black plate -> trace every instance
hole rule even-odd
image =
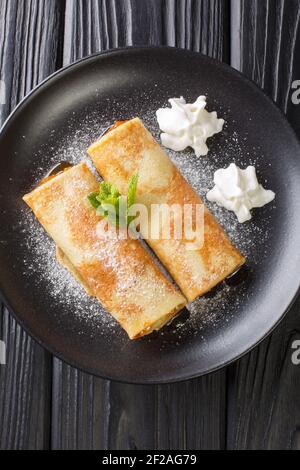
[[[216,369],[232,361],[250,349],[271,331],[287,310],[298,290],[300,258],[300,155],[298,141],[284,117],[271,101],[252,83],[227,66],[195,53],[168,48],[130,48],[92,56],[57,73],[43,83],[20,104],[3,127],[0,139],[1,225],[0,248],[0,285],[4,299],[26,330],[51,352],[75,366],[100,376],[117,380],[141,383],[171,382],[191,378]],[[247,257],[249,275],[238,286],[223,284],[212,293],[192,305],[190,315],[187,310],[172,324],[161,331],[137,341],[129,341],[124,333],[96,303],[90,300],[54,260],[54,247],[21,199],[52,166],[61,160],[78,161],[85,156],[85,149],[113,120],[140,116],[155,134],[159,135],[154,112],[158,107],[167,105],[167,98],[182,95],[192,101],[200,94],[208,95],[208,108],[217,110],[227,121],[224,132],[210,140],[210,156],[197,159],[191,151],[170,154],[202,197],[212,185],[213,170],[235,161],[245,168],[251,162],[257,166],[259,178],[268,188],[276,192],[276,202],[255,211],[253,220],[243,225],[237,224],[234,215],[213,205],[209,206]]]

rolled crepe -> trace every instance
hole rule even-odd
[[[141,223],[140,230],[153,250],[172,276],[186,297],[190,301],[210,290],[217,284],[234,272],[244,263],[245,259],[232,244],[223,230],[213,216],[204,205],[202,200],[195,192],[139,119],[135,118],[115,127],[96,142],[88,149],[88,153],[92,159],[97,170],[104,179],[114,184],[122,194],[126,194],[129,178],[134,174],[139,174],[136,203],[145,204],[148,209],[150,230],[146,231]],[[150,208],[152,204],[165,204],[169,205],[178,204],[182,207],[187,203],[193,206],[192,227],[195,227],[196,211],[196,206],[202,207],[204,216],[201,228],[204,238],[202,246],[197,249],[191,249],[189,237],[180,240],[173,237],[166,239],[162,236],[152,238],[151,227],[158,222],[152,219]],[[163,235],[163,221],[158,232]]]
[[[99,236],[98,225],[102,219],[91,206],[87,198],[88,194],[98,190],[99,184],[95,177],[84,163],[80,163],[45,182],[23,198],[35,214],[37,218],[56,243],[58,259],[76,278],[90,295],[95,296],[122,326],[132,340],[160,328],[185,306],[186,301],[179,291],[166,279],[152,257],[138,241],[127,237],[122,239],[122,234],[115,235],[115,227],[108,226],[105,236]]]

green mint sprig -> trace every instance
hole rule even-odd
[[[117,188],[111,183],[104,181],[100,183],[99,191],[88,194],[88,199],[92,207],[96,209],[98,214],[111,221],[116,223],[117,226],[128,226],[135,217],[128,215],[129,208],[133,205],[135,201],[138,181],[138,175],[136,174],[130,178],[128,186],[128,193],[127,197],[121,195]]]

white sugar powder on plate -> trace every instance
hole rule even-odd
[[[230,132],[226,124],[222,136],[208,142],[211,149],[207,157],[198,157],[190,150],[180,152],[166,151],[188,181],[208,205],[233,242],[247,258],[250,266],[255,267],[265,254],[253,248],[253,234],[259,237],[261,245],[266,245],[268,238],[268,228],[271,215],[264,217],[264,226],[255,223],[255,216],[250,223],[240,225],[233,214],[206,201],[205,195],[212,186],[214,173],[217,169],[230,163],[234,154],[235,160],[244,166],[252,164],[259,168],[260,154],[259,149],[254,149],[250,155],[243,138],[234,132]],[[80,321],[92,322],[96,334],[105,334],[109,328],[115,333],[120,330],[114,319],[109,315],[97,300],[90,298],[69,272],[56,261],[54,243],[45,232],[28,208],[24,207],[17,229],[22,230],[24,243],[30,256],[24,259],[24,270],[29,277],[35,273],[35,283],[37,278],[46,286],[51,296],[56,303],[67,305]],[[95,174],[97,174],[86,152],[87,147],[102,134],[105,129],[120,117],[128,117],[127,110],[123,110],[117,102],[107,106],[110,112],[116,112],[112,118],[110,113],[104,115],[89,112],[78,128],[78,121],[75,116],[69,120],[69,136],[57,136],[53,130],[48,139],[53,142],[52,152],[49,156],[49,143],[36,154],[39,164],[34,174],[35,184],[57,163],[65,161],[75,164],[85,160]],[[191,315],[184,321],[180,322],[180,316],[168,329],[168,340],[171,331],[174,335],[174,341],[178,342],[183,334],[195,334],[209,326],[215,325],[225,317],[227,321],[248,293],[242,286],[229,287],[223,283],[211,295],[202,297],[188,306]],[[159,140],[159,131],[155,116],[156,108],[139,115],[153,135]],[[158,334],[163,338],[165,333],[163,328]],[[222,115],[226,119],[226,112]],[[147,340],[151,341],[151,335]]]

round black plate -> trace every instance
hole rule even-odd
[[[253,84],[228,66],[195,53],[169,48],[130,48],[92,56],[60,71],[44,82],[20,104],[3,127],[0,139],[0,203],[1,207],[0,264],[0,287],[5,301],[28,332],[55,355],[84,370],[106,378],[139,383],[171,382],[191,378],[223,366],[246,352],[267,335],[283,316],[297,293],[299,282],[300,250],[300,155],[298,141],[284,117],[271,101]],[[125,334],[95,302],[90,300],[54,260],[54,247],[21,199],[54,164],[62,160],[78,161],[86,157],[85,149],[113,120],[138,116],[142,118],[158,138],[159,134],[155,119],[155,110],[167,104],[167,98],[183,95],[189,100],[195,100],[199,94],[207,94],[209,110],[217,110],[226,120],[225,131],[211,139],[209,156],[197,159],[193,152],[169,153],[202,197],[211,186],[214,170],[235,161],[244,167],[253,162],[257,166],[260,182],[277,193],[275,202],[255,211],[252,221],[242,225],[236,223],[234,215],[213,205],[209,206],[248,259],[248,275],[238,286],[223,284],[212,293],[196,302],[172,324],[161,331],[137,341],[129,341]]]

